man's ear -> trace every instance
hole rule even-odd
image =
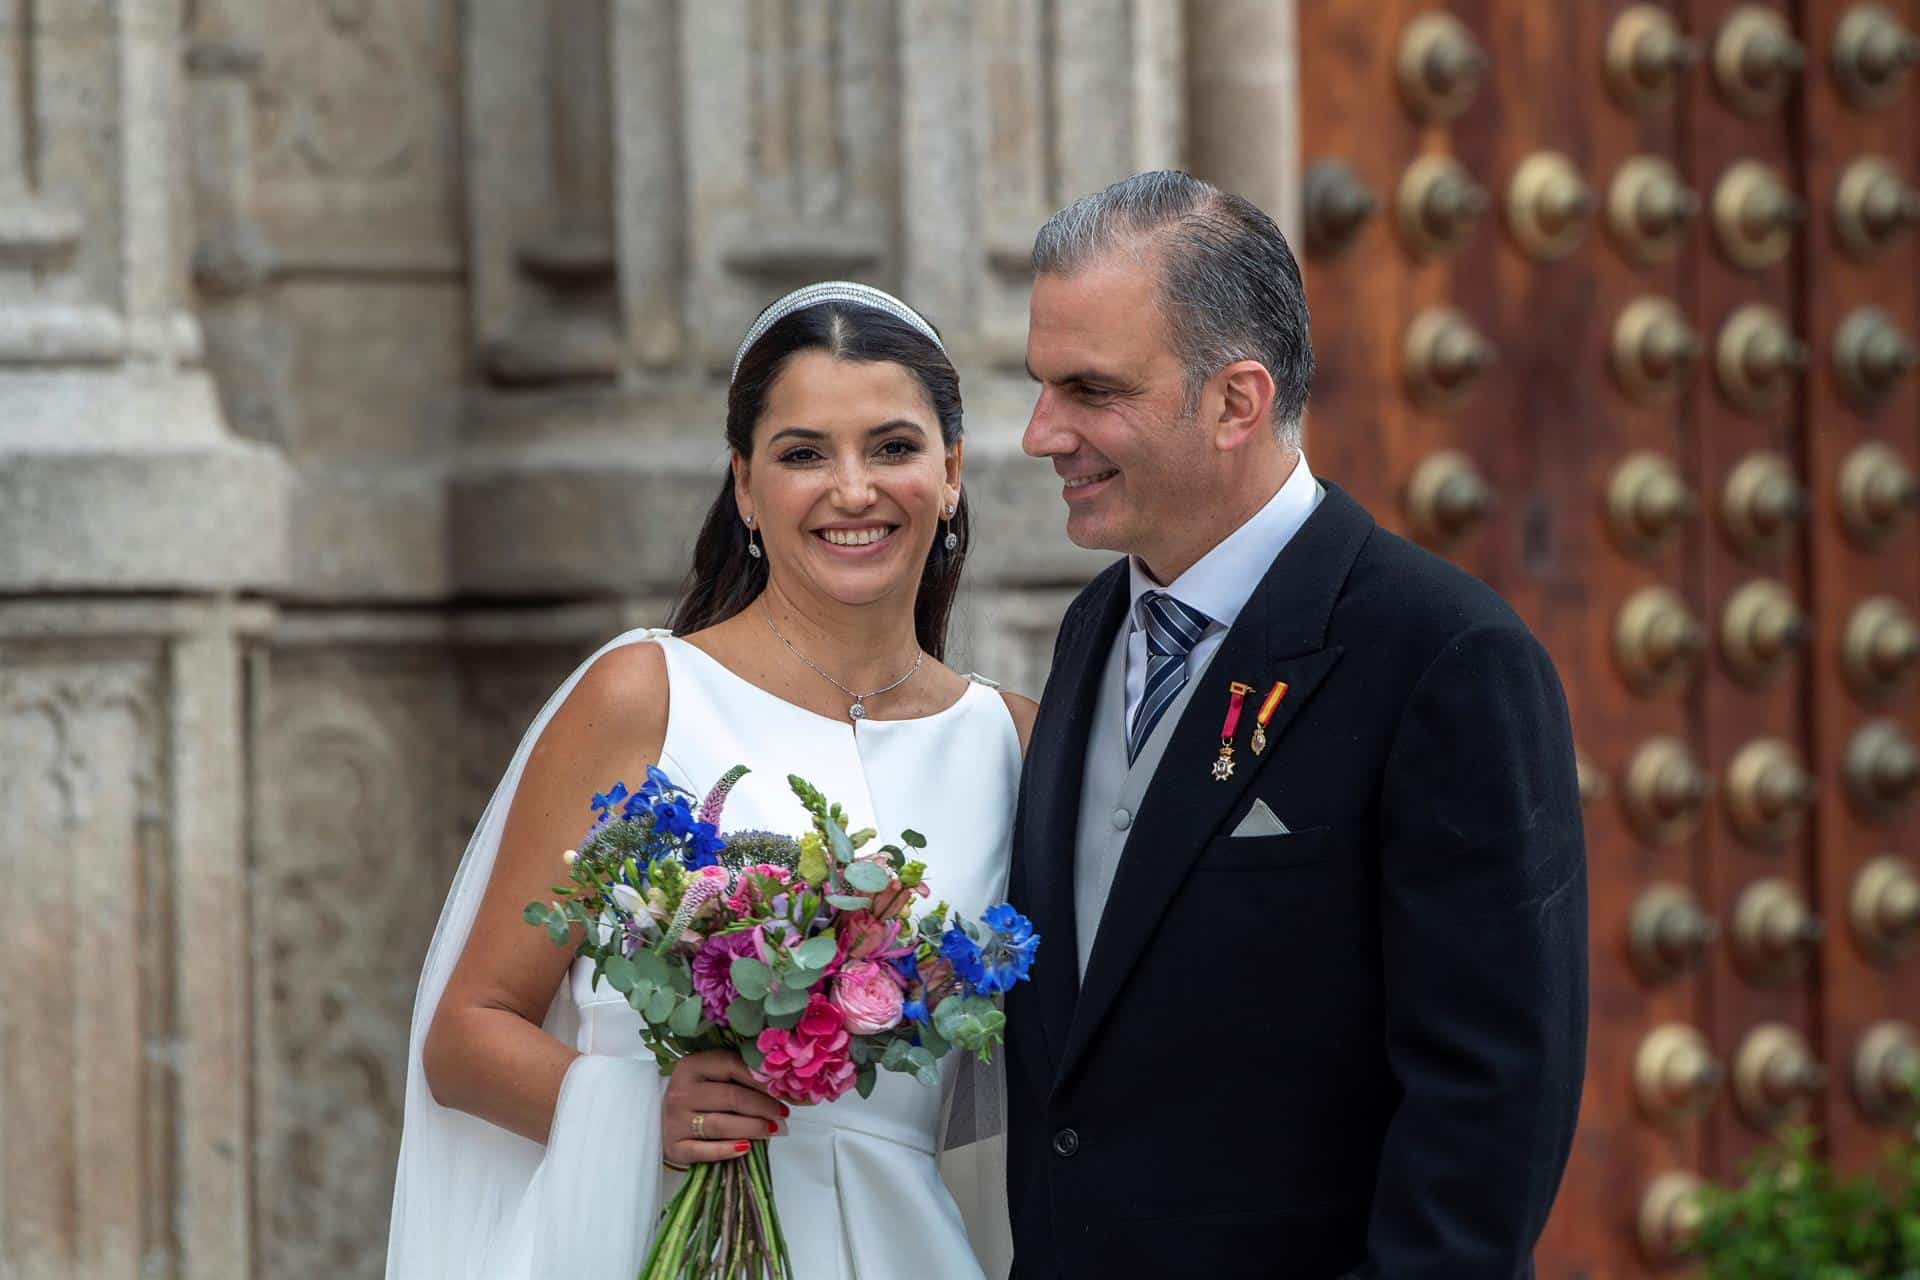
[[[751,516],[752,510],[747,490],[749,471],[747,460],[735,449],[730,454],[730,466],[733,478],[736,506],[743,516]]]
[[[1257,360],[1234,361],[1214,376],[1221,398],[1221,408],[1211,430],[1217,447],[1228,452],[1236,450],[1258,433],[1272,433],[1272,412],[1276,389],[1271,373]]]

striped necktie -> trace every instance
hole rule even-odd
[[[1160,590],[1144,594],[1148,655],[1144,690],[1128,740],[1128,757],[1130,767],[1166,710],[1171,705],[1187,681],[1186,659],[1212,619]]]

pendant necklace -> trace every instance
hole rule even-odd
[[[851,721],[856,724],[868,716],[864,701],[890,692],[904,684],[919,671],[926,655],[924,650],[919,651],[911,667],[902,677],[883,687],[863,694],[847,687],[799,652],[774,624],[770,610],[762,599],[762,612],[771,631],[793,655],[818,674],[854,700],[847,713]]]

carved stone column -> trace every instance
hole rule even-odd
[[[184,266],[175,235],[180,0],[133,0],[108,7],[64,0],[0,6],[0,82],[9,98],[0,114],[0,592],[54,589],[209,589],[270,583],[281,575],[284,558],[284,478],[278,455],[229,435],[203,369],[199,328],[183,308]]]
[[[1210,0],[1187,8],[1187,34],[1191,67],[1188,129],[1193,173],[1254,202],[1277,221],[1299,254],[1301,176],[1298,27],[1295,0]]]
[[[7,1029],[0,1050],[0,1275],[28,1277],[246,1276],[250,1271],[248,1150],[241,647],[269,610],[233,603],[235,592],[273,587],[284,575],[286,477],[279,451],[230,434],[201,361],[201,332],[187,308],[179,138],[184,134],[180,0],[15,0],[0,6],[0,810],[9,815],[0,842],[18,925],[0,937]]]
[[[241,646],[267,622],[268,610],[218,601],[132,600],[78,603],[0,601],[0,807],[9,817],[0,841],[16,925],[0,936],[8,1030],[0,1070],[0,1272],[9,1276],[135,1280],[150,1275],[236,1278],[250,1276],[249,1235],[246,886],[241,831]]]

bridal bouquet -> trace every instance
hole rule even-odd
[[[724,802],[747,768],[730,769],[700,804],[651,766],[644,786],[631,793],[620,783],[591,801],[598,818],[578,850],[566,853],[570,884],[556,888],[554,902],[528,904],[524,918],[565,946],[578,925],[586,934],[576,951],[644,1020],[643,1038],[664,1071],[685,1054],[719,1048],[737,1049],[770,1095],[800,1104],[834,1101],[852,1089],[867,1097],[881,1069],[911,1074],[928,1087],[939,1085],[938,1060],[955,1047],[989,1061],[1005,1022],[993,999],[1027,976],[1039,939],[1010,904],[993,907],[977,922],[960,918],[943,903],[917,911],[930,896],[924,865],[910,856],[926,844],[913,830],[878,848],[874,830],[848,832],[845,812],[796,775],[787,780],[812,817],[812,829],[797,838],[761,830],[719,835]],[[736,1161],[696,1164],[664,1211],[640,1280],[793,1276],[774,1201],[765,1140]]]

